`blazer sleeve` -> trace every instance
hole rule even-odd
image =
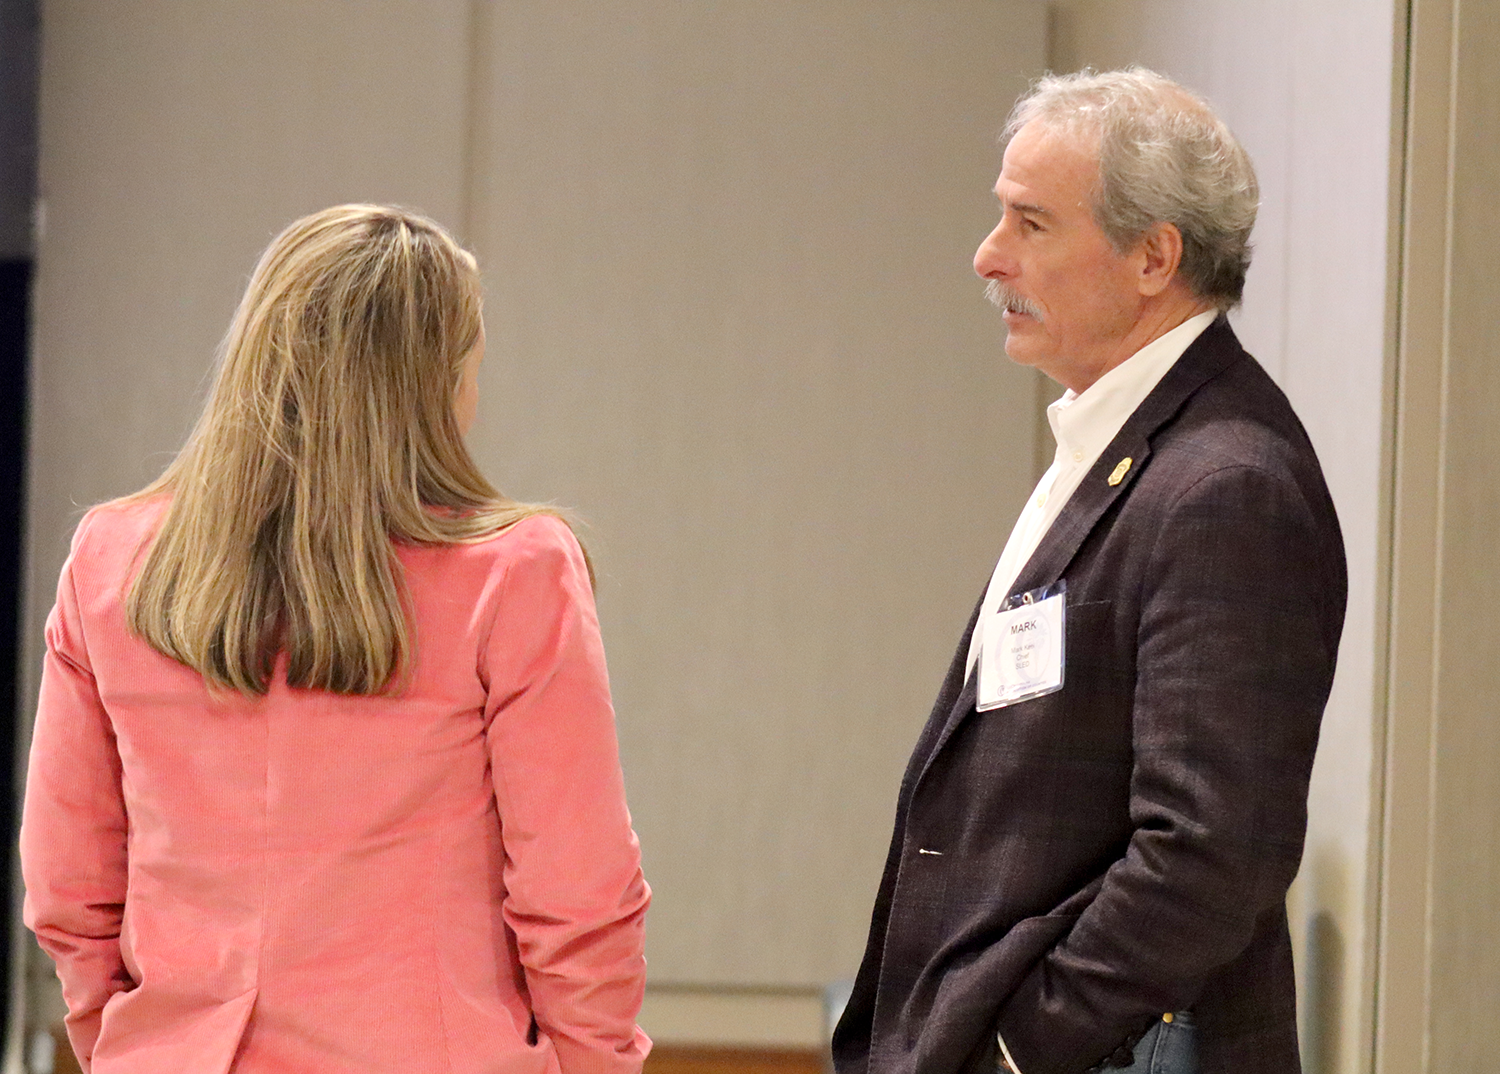
[[[67,1025],[71,1043],[84,1070],[88,1072],[104,1006],[112,995],[136,986],[123,961],[120,939],[127,882],[127,821],[121,782],[121,765],[110,721],[100,699],[88,659],[75,574],[80,558],[85,556],[86,518],[75,535],[72,552],[61,573],[56,602],[45,627],[46,651],[29,760],[20,837],[20,852],[25,890],[23,919],[54,962],[68,1010]]]
[[[1157,531],[1142,582],[1132,726],[1131,835],[1125,854],[1108,868],[1098,894],[1066,937],[1038,962],[1000,1009],[997,1029],[1025,1074],[1078,1074],[1139,1033],[1161,1014],[1191,1006],[1208,975],[1244,951],[1264,915],[1284,912],[1285,895],[1299,865],[1306,825],[1306,797],[1321,716],[1331,685],[1347,581],[1332,506],[1316,512],[1290,475],[1242,464],[1210,471],[1179,495]]]
[[[503,916],[515,935],[538,1030],[554,1045],[564,1074],[636,1074],[651,1044],[634,1022],[644,993],[644,917],[651,894],[641,872],[639,849],[626,806],[602,644],[586,565],[576,540],[560,521],[543,517],[522,524],[523,551],[508,569],[486,654],[488,745],[505,852]]]

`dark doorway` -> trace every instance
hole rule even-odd
[[[22,545],[24,518],[28,374],[28,321],[31,266],[30,260],[0,260],[0,715],[0,778],[5,786],[0,797],[0,820],[7,835],[7,848],[15,845],[17,813],[16,757],[20,634]],[[0,981],[9,981],[10,935],[14,915],[7,909],[5,934],[0,947]],[[10,891],[12,872],[8,867],[3,871],[7,908],[18,893]],[[9,987],[0,992],[0,1017],[8,1017]]]
[[[18,927],[15,906],[19,899],[12,880],[18,816],[17,744],[19,740],[20,642],[28,431],[30,291],[33,272],[33,207],[36,187],[39,24],[38,0],[0,0],[0,784],[0,822],[8,850],[3,859],[4,924],[0,947],[0,1024],[10,1025],[12,930]]]

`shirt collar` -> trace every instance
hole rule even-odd
[[[1147,344],[1119,365],[1108,371],[1082,393],[1076,393],[1069,389],[1047,408],[1048,420],[1058,447],[1058,458],[1077,452],[1096,457],[1192,343],[1219,316],[1216,309],[1196,315]]]

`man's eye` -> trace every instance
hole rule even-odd
[[[1022,217],[1023,225],[1026,230],[1034,232],[1041,231],[1042,227],[1038,222],[1030,218]]]

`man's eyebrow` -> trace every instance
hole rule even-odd
[[[1049,210],[1041,206],[1028,203],[1014,201],[1006,203],[1002,200],[1002,204],[1011,210],[1023,215],[1034,215],[1046,217],[1053,215]]]

